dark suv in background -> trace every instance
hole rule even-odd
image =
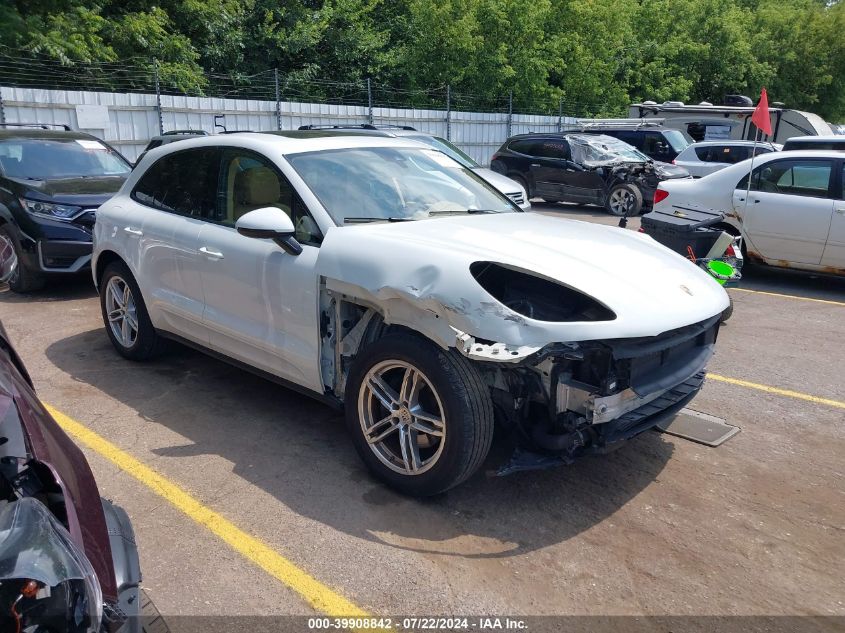
[[[523,185],[531,197],[538,197],[548,202],[566,202],[601,205],[615,215],[635,215],[652,205],[654,192],[660,181],[675,178],[690,178],[687,170],[668,164],[655,162],[631,146],[611,136],[576,133],[533,133],[511,137],[491,158],[491,168]]]
[[[18,258],[17,270],[9,283],[15,292],[28,292],[43,288],[48,275],[78,273],[90,265],[95,210],[119,189],[131,170],[131,165],[121,154],[96,137],[68,129],[50,129],[49,125],[0,124],[0,249],[11,245]]]

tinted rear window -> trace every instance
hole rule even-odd
[[[162,211],[204,219],[217,219],[217,182],[220,153],[216,148],[202,147],[168,154],[155,162],[140,179],[131,195],[137,202]]]

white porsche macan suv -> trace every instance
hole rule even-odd
[[[147,153],[118,194],[97,211],[93,268],[107,334],[120,354],[135,361],[152,357],[169,338],[197,347],[343,408],[356,449],[373,473],[391,486],[414,496],[435,494],[462,482],[480,467],[490,448],[495,422],[517,433],[525,449],[567,462],[583,453],[608,451],[683,407],[700,389],[728,298],[723,289],[695,265],[634,231],[525,213],[474,173],[438,151],[398,137],[240,134],[181,141]]]

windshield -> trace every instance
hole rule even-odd
[[[479,167],[478,163],[453,144],[446,140],[439,137],[424,135],[412,136],[406,137],[426,144],[446,154],[465,167],[470,168],[474,168]]]
[[[328,150],[289,155],[287,159],[325,208],[337,225],[359,221],[388,221],[415,220],[441,215],[480,212],[513,212],[520,211],[509,200],[468,169],[437,150],[397,147],[372,147]]]
[[[117,153],[102,143],[94,139],[17,139],[0,140],[0,166],[6,176],[23,179],[46,180],[79,177],[123,176],[131,172],[131,166]]]
[[[664,130],[664,136],[671,146],[673,150],[679,153],[694,142],[692,138],[682,130]]]
[[[632,146],[616,138],[605,135],[588,136],[573,136],[569,137],[573,160],[578,163],[621,161],[647,162],[651,160]]]

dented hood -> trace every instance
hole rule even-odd
[[[442,344],[454,344],[454,329],[475,337],[517,346],[540,347],[548,343],[649,336],[708,319],[728,307],[728,295],[706,272],[643,234],[620,228],[526,213],[449,216],[402,223],[379,223],[333,228],[327,234],[319,252],[318,269],[328,288],[357,295],[378,305],[388,322],[402,323],[440,339]],[[469,271],[475,261],[490,261],[529,271],[554,280],[590,296],[612,309],[618,317],[611,322],[543,322],[520,315],[498,302],[477,283]]]

